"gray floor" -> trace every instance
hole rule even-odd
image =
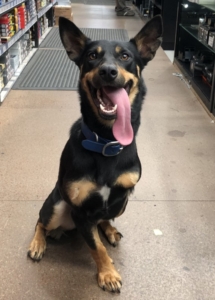
[[[123,287],[118,299],[171,300],[215,300],[215,178],[214,174],[215,158],[215,125],[210,117],[191,90],[182,82],[171,74],[177,71],[161,48],[156,57],[143,72],[148,89],[148,93],[142,112],[142,122],[137,139],[139,154],[143,168],[143,174],[123,216],[114,222],[124,237],[117,248],[112,248],[104,241],[110,255],[123,278]],[[78,97],[75,91],[11,91],[0,109],[0,238],[1,242],[0,253],[0,299],[12,300],[23,299],[47,300],[56,299],[92,300],[108,299],[116,297],[99,289],[96,282],[96,269],[84,242],[77,232],[73,232],[58,242],[49,241],[47,252],[43,260],[38,264],[27,259],[26,252],[32,237],[39,210],[44,200],[56,182],[60,154],[67,139],[70,126],[79,115]],[[127,29],[130,38],[144,25],[137,15],[131,18],[115,17],[114,7],[73,4],[74,22],[80,27],[103,28],[118,28]],[[154,229],[159,229],[163,235],[156,235]]]

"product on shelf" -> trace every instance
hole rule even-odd
[[[19,25],[20,29],[24,29],[26,26],[28,21],[29,21],[31,20],[27,20],[27,15],[26,10],[25,3],[22,3],[22,5],[17,7],[19,20]]]
[[[38,38],[39,38],[44,34],[48,27],[48,20],[45,15],[41,17],[38,21]]]
[[[35,47],[36,45],[36,37],[37,39],[36,35],[35,26],[33,26],[30,28],[29,35],[30,33],[30,38],[32,45],[32,47]]]
[[[4,4],[9,1],[4,0],[0,0],[0,6],[4,5]]]
[[[10,12],[1,16],[0,17],[0,28],[1,42],[4,43],[8,42],[12,36],[17,32],[15,31],[19,28],[16,27],[14,22],[15,14],[14,10]]]
[[[202,77],[204,81],[210,84],[211,85],[212,84],[213,70],[214,62],[213,64],[214,58],[214,56],[210,53],[212,52],[204,52],[198,51],[192,58],[190,62],[190,70],[192,74],[193,77]]]
[[[5,67],[3,71],[3,79],[4,85],[6,85],[13,75],[14,74],[14,70],[11,65],[10,58],[10,54],[8,51],[4,53],[0,58],[0,64],[6,65],[5,66]]]
[[[38,47],[38,39],[44,34],[46,30],[49,26],[53,26],[53,7],[46,12],[46,15],[43,15],[43,11],[41,11],[42,16],[38,19],[38,15],[37,14],[39,10],[53,2],[52,0],[28,0],[16,6],[18,1],[13,1],[12,6],[15,6],[5,13],[3,11],[0,15],[0,44],[8,43],[13,36],[19,31],[26,28],[26,26],[31,20],[35,18],[34,24],[28,31],[24,33],[25,30],[19,32],[19,36],[23,36],[16,42],[17,38],[12,39],[10,43],[5,47],[0,47],[1,53],[3,53],[0,57],[0,92],[12,77],[14,73],[33,47]],[[12,0],[0,0],[0,6],[6,3]],[[9,49],[5,52],[5,48],[9,47]]]
[[[1,62],[0,67],[0,92],[4,87],[3,73],[5,68],[5,64],[2,64]]]
[[[15,72],[19,66],[19,59],[18,55],[12,54],[10,56],[10,61],[11,65],[14,70]]]
[[[47,0],[36,0],[36,4],[37,10],[38,11],[49,4],[49,1]]]
[[[11,64],[15,71],[18,67],[23,61],[24,60],[31,49],[32,48],[32,44],[30,40],[30,35],[28,31],[19,41],[17,41],[9,50],[9,51],[11,59]]]
[[[184,47],[184,49],[180,51],[179,49],[178,58],[179,60],[185,62],[190,62],[190,61],[195,53],[195,49],[191,47]]]
[[[73,21],[73,14],[71,5],[56,5],[54,8],[55,21],[55,25],[58,25],[59,21],[59,17],[64,17],[70,20],[71,21]]]
[[[208,44],[211,48],[215,50],[215,32],[210,32],[209,35],[208,40]]]
[[[214,34],[213,34],[215,31],[215,16],[212,12],[204,14],[204,16],[200,17],[199,20],[198,37],[200,41],[208,45],[213,48],[214,46]]]
[[[35,16],[36,16],[37,12],[36,8],[36,4],[34,0],[30,0],[26,2],[26,10],[28,22]]]

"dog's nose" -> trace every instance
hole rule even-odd
[[[102,64],[104,65],[100,66],[99,70],[99,74],[102,79],[109,82],[114,80],[117,76],[118,75],[118,71],[116,66],[112,64],[113,65],[107,64]]]

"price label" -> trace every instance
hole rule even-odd
[[[208,44],[209,46],[213,48],[214,42],[214,35],[209,35]]]

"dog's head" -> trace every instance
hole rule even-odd
[[[63,44],[70,59],[76,63],[80,70],[80,78],[79,91],[81,94],[82,114],[85,106],[85,112],[90,110],[99,123],[112,128],[114,137],[123,145],[127,145],[131,143],[133,139],[133,129],[131,123],[131,111],[136,101],[142,102],[143,94],[141,90],[142,82],[141,73],[144,67],[155,55],[156,51],[161,44],[162,28],[162,20],[160,16],[156,16],[145,25],[137,35],[128,42],[103,41],[93,41],[83,34],[74,23],[64,18],[60,18],[59,23],[60,36]],[[82,97],[83,92],[86,97]],[[136,114],[141,113],[136,110]],[[85,120],[88,117],[84,116]]]

